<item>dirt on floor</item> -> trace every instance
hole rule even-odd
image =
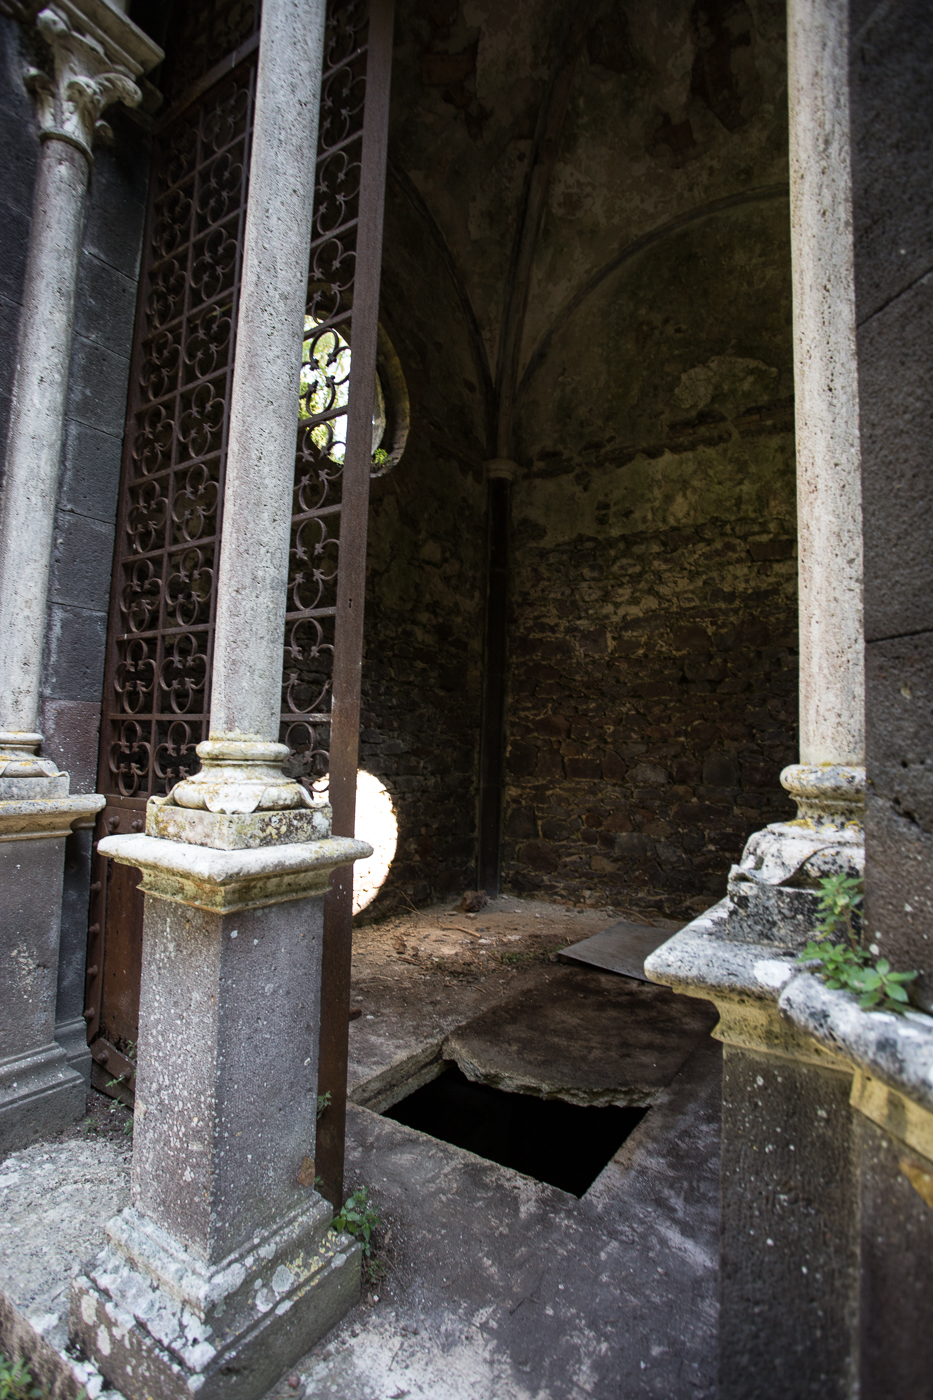
[[[358,979],[391,976],[411,977],[411,968],[426,977],[449,983],[453,978],[479,982],[504,971],[519,970],[548,962],[557,951],[601,931],[619,920],[674,930],[682,924],[662,919],[651,920],[634,910],[619,908],[584,909],[560,906],[540,900],[503,896],[489,902],[477,913],[465,913],[458,902],[446,902],[389,916],[378,923],[365,923],[354,929],[354,976]]]

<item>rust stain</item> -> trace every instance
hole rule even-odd
[[[297,1183],[303,1187],[313,1187],[315,1183],[316,1175],[314,1159],[306,1155],[302,1161],[300,1168],[297,1175]]]

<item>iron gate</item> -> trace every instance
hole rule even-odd
[[[119,498],[103,698],[98,785],[107,798],[95,836],[144,829],[146,800],[199,768],[195,747],[208,734],[212,650],[226,451],[258,45],[258,4],[236,0],[199,9],[173,66],[188,84],[157,126],[140,282]],[[389,471],[402,453],[407,425],[380,389],[373,411],[388,93],[391,65],[391,3],[333,0],[328,6],[300,399],[296,401],[297,438],[282,691],[281,737],[292,749],[292,772],[313,777],[330,769],[335,834],[353,834],[367,509],[369,477]],[[137,872],[94,855],[85,1010],[96,1086],[128,1099],[133,1089],[143,910]],[[338,895],[327,914],[324,1004],[348,1000],[349,900]],[[219,34],[241,41],[221,63],[200,74],[191,54],[216,42]],[[342,1089],[335,1081],[336,1111],[322,1133],[342,1159]],[[333,1015],[325,1028],[331,1074],[341,1079],[338,1033],[335,1063]],[[374,420],[390,439],[374,455]],[[346,995],[332,984],[347,968]]]

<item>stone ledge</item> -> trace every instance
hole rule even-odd
[[[757,1048],[832,1064],[858,1072],[885,1085],[926,1112],[933,1113],[933,1018],[912,1010],[901,1014],[861,1010],[853,993],[828,988],[816,974],[798,968],[795,951],[770,945],[729,942],[725,935],[730,900],[724,899],[662,945],[646,959],[645,970],[650,980],[670,986],[676,991],[713,1000],[722,1014],[716,1037],[743,1048]],[[751,1003],[757,1004],[753,1018],[748,1014]]]
[[[794,951],[763,943],[737,943],[726,938],[726,926],[729,913],[729,899],[723,899],[654,951],[645,961],[645,971],[650,980],[670,987],[679,992],[701,996],[715,1001],[722,997],[750,997],[769,998],[774,1001],[788,981],[795,975]]]
[[[843,1056],[855,1066],[933,1113],[933,1018],[918,1012],[895,1013],[861,1010],[853,993],[830,989],[813,973],[799,973],[785,989],[778,1000],[779,1009],[790,1022],[829,1049]]]
[[[0,801],[0,840],[18,840],[46,837],[66,836],[76,827],[91,826],[96,815],[105,805],[106,799],[100,794],[57,796],[43,799]]]
[[[293,900],[326,891],[332,870],[372,855],[372,846],[356,839],[332,837],[318,841],[226,851],[139,834],[106,837],[98,843],[100,852],[125,865],[139,868],[143,875],[139,888],[147,894],[220,914]]]

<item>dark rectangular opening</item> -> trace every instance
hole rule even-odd
[[[471,1082],[456,1066],[450,1066],[438,1077],[386,1111],[384,1115],[417,1130],[580,1197],[642,1119],[648,1109],[616,1106],[590,1107],[500,1090],[490,1086]]]

